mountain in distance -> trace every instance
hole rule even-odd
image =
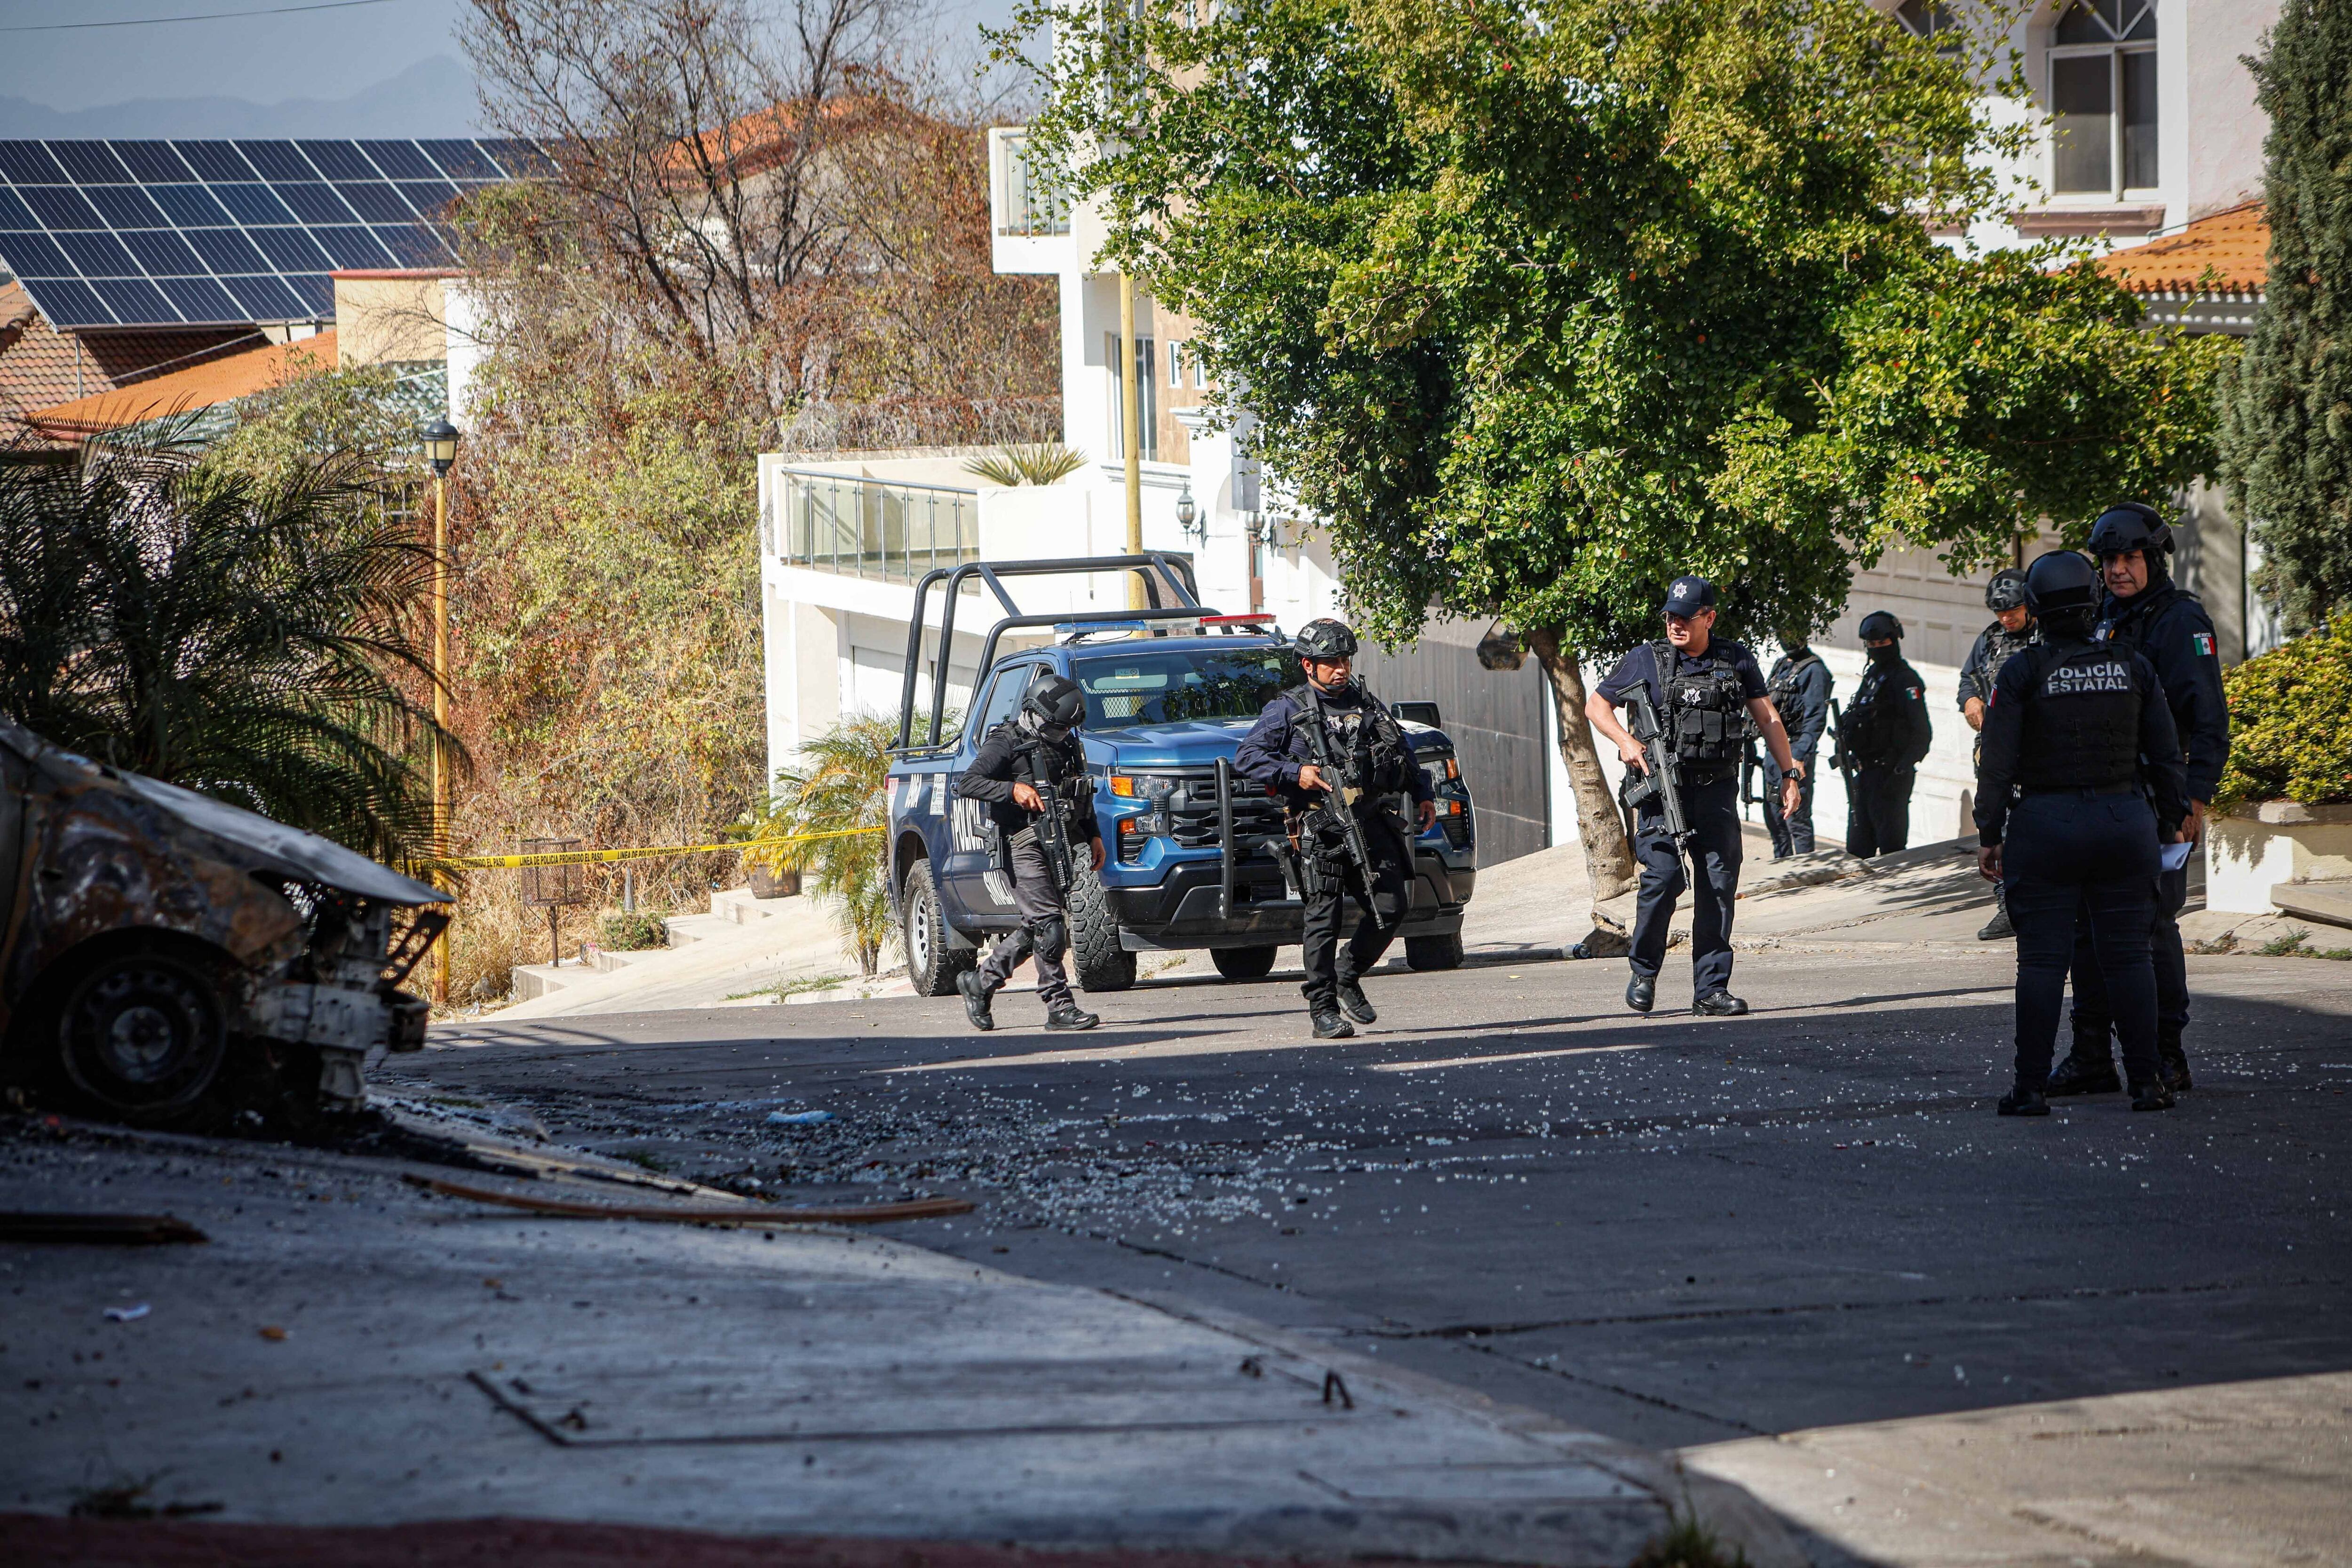
[[[0,138],[49,139],[390,138],[465,137],[475,134],[478,108],[472,76],[452,56],[437,55],[418,62],[390,79],[340,100],[295,99],[267,105],[233,98],[142,99],[77,110],[58,110],[23,98],[0,96]]]

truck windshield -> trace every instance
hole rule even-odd
[[[1232,650],[1211,649],[1158,652],[1138,650],[1074,662],[1073,676],[1085,693],[1087,728],[1108,728],[1188,721],[1255,719],[1276,694],[1303,679],[1298,660],[1280,649],[1255,647]]]

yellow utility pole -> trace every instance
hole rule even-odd
[[[1122,361],[1121,374],[1126,510],[1126,554],[1139,554],[1143,550],[1140,468],[1140,421],[1135,289],[1131,276],[1123,271],[1118,278]],[[1128,574],[1129,608],[1141,610],[1148,603],[1142,574],[1132,571]]]
[[[446,474],[457,454],[460,433],[445,419],[425,426],[419,433],[435,473],[435,512],[432,594],[433,634],[432,669],[434,682],[433,710],[436,731],[432,742],[430,775],[432,800],[431,849],[436,858],[448,856],[452,781],[444,740],[448,725],[448,605],[449,555],[446,516]],[[454,937],[454,919],[436,948],[433,1001],[448,1005],[451,950]],[[446,879],[436,870],[435,883],[447,891]]]

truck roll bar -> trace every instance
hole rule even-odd
[[[1003,562],[973,562],[929,571],[918,583],[909,626],[898,750],[910,748],[928,596],[935,583],[946,582],[938,662],[934,671],[927,746],[940,745],[959,595],[968,580],[976,578],[988,587],[1006,614],[989,632],[974,685],[975,696],[992,662],[1000,635],[1007,629],[1155,619],[1199,619],[1201,608],[1190,562],[1157,551],[1141,554]],[[1133,570],[1141,576],[1150,609],[1029,615],[1023,615],[1001,579],[1017,576],[1067,575]]]

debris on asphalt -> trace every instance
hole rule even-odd
[[[119,1323],[129,1323],[144,1318],[152,1312],[150,1304],[142,1302],[131,1305],[105,1308],[102,1314],[106,1320]]]
[[[820,1110],[797,1112],[772,1111],[764,1120],[771,1125],[817,1125],[833,1120],[833,1112]]]
[[[261,1339],[274,1342],[283,1342],[289,1338],[289,1332],[285,1328],[278,1325],[265,1325],[258,1330]]]
[[[209,1239],[202,1230],[173,1216],[98,1213],[0,1212],[0,1241],[132,1245],[205,1243]]]
[[[612,1205],[510,1194],[406,1173],[404,1181],[440,1195],[463,1198],[560,1217],[654,1220],[678,1223],[747,1226],[822,1223],[875,1223],[946,1217],[971,1212],[974,1204],[962,1198],[939,1197],[907,1202],[815,1207],[696,1206]]]

